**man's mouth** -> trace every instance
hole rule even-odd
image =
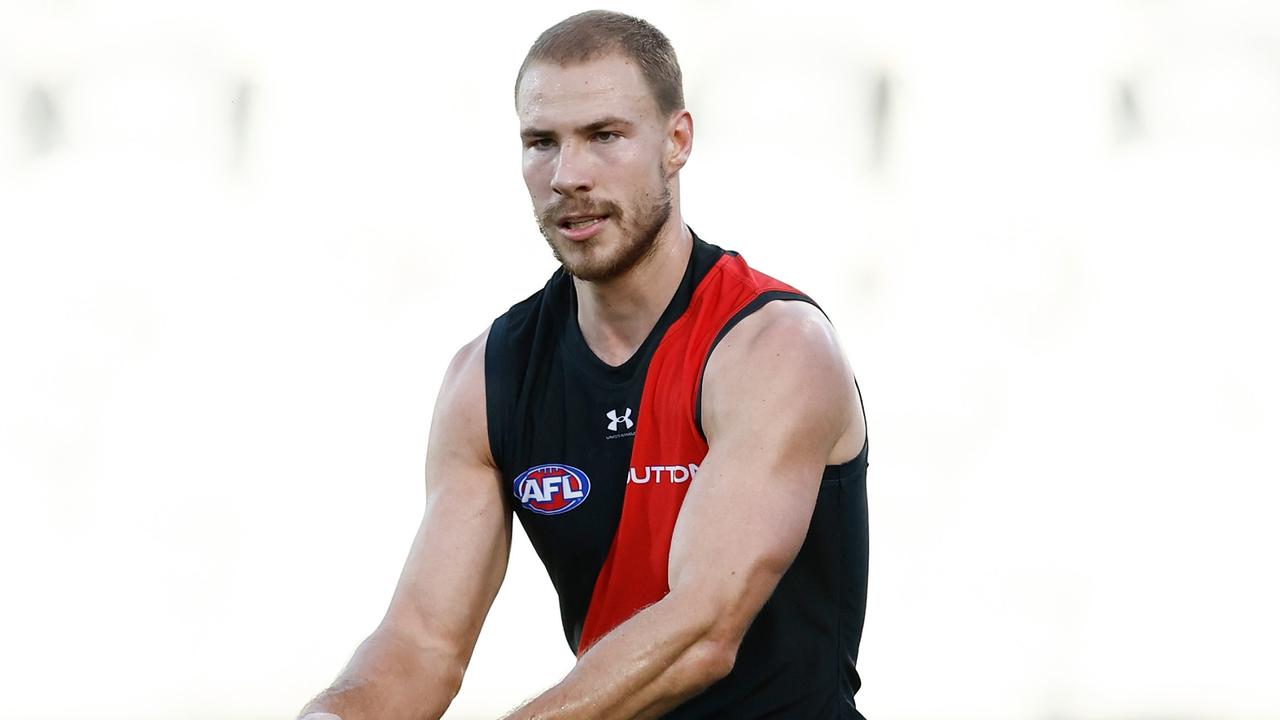
[[[605,222],[609,219],[609,215],[565,215],[556,225],[560,230],[560,236],[572,242],[581,242],[589,240],[599,234],[604,228]]]
[[[559,223],[560,227],[574,230],[578,230],[586,228],[603,221],[607,216],[602,215],[600,216],[579,216],[562,219]]]

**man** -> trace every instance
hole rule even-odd
[[[569,18],[542,33],[518,74],[515,97],[523,144],[523,172],[542,232],[562,265],[542,290],[513,307],[453,358],[439,395],[426,455],[426,512],[386,616],[334,684],[303,711],[348,720],[439,718],[457,692],[485,617],[504,576],[515,513],[536,548],[558,592],[566,639],[579,660],[564,680],[508,715],[513,719],[735,718],[861,718],[852,701],[860,682],[854,667],[863,619],[866,573],[866,433],[853,374],[823,313],[800,291],[749,268],[740,256],[699,239],[682,220],[678,176],[691,151],[694,126],[683,101],[679,68],[667,38],[646,22],[616,13],[593,11]]]

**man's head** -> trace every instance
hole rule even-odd
[[[555,255],[570,273],[584,280],[607,281],[627,272],[651,252],[659,235],[678,211],[678,172],[687,160],[692,144],[692,120],[684,108],[680,69],[668,39],[644,20],[606,11],[590,11],[569,18],[546,30],[531,47],[516,79],[515,102],[521,125],[524,176],[540,227]]]

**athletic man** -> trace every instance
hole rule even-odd
[[[514,306],[456,355],[447,372],[435,410],[426,461],[427,502],[423,520],[386,616],[332,686],[303,711],[344,720],[412,720],[440,717],[458,690],[485,616],[504,576],[515,513],[557,587],[566,639],[579,660],[564,680],[511,713],[509,719],[757,718],[861,719],[852,700],[860,682],[854,666],[864,617],[866,571],[866,432],[853,374],[822,311],[798,290],[749,268],[741,256],[701,240],[682,220],[678,176],[692,149],[693,124],[683,102],[679,67],[667,39],[648,23],[623,15],[593,10],[550,27],[534,44],[517,78],[515,100],[521,127],[523,171],[539,224],[561,267],[539,292]]]

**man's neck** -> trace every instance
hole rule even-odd
[[[609,365],[621,365],[636,352],[657,322],[681,283],[692,251],[692,235],[678,214],[673,212],[671,219],[656,238],[653,252],[622,276],[603,283],[574,279],[578,300],[578,322],[584,339],[595,355]]]

